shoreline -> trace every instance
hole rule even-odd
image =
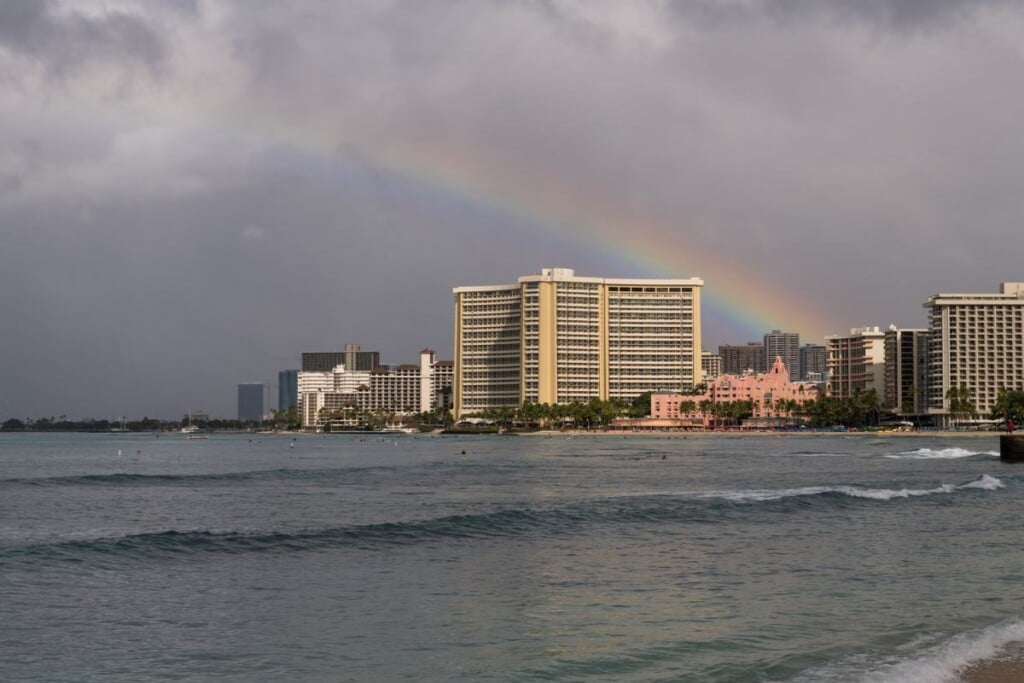
[[[801,431],[739,430],[661,430],[643,431],[621,430],[540,430],[529,432],[512,432],[513,436],[540,437],[571,436],[626,437],[653,437],[672,438],[693,436],[732,437],[758,436],[787,438],[792,437],[802,438],[807,437],[882,437],[909,438],[913,437],[930,438],[995,438],[1007,433],[1003,431],[824,431],[805,430]]]
[[[1017,683],[1024,680],[1024,655],[1017,646],[1009,652],[998,653],[992,658],[976,662],[958,671],[958,680],[964,683]]]

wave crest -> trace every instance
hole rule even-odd
[[[940,449],[921,448],[911,451],[907,451],[895,454],[888,454],[883,457],[893,459],[959,459],[980,456],[999,456],[999,453],[994,451],[976,451],[955,447]]]
[[[1019,618],[999,623],[983,629],[966,632],[916,651],[900,660],[865,664],[862,657],[854,657],[806,672],[793,680],[798,683],[808,683],[812,681],[858,681],[862,683],[951,683],[962,680],[962,675],[971,667],[999,656],[1007,647],[1016,642],[1024,641],[1024,620]]]

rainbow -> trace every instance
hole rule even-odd
[[[703,292],[704,312],[720,316],[727,324],[750,335],[749,339],[759,339],[764,332],[774,329],[799,332],[803,340],[820,343],[823,335],[841,330],[834,317],[802,293],[786,291],[767,273],[750,273],[747,265],[728,259],[726,254],[696,249],[686,243],[679,225],[626,211],[602,197],[574,188],[572,182],[564,177],[497,161],[483,154],[482,146],[472,147],[448,141],[442,143],[429,136],[403,137],[375,130],[351,139],[326,132],[327,125],[300,129],[261,125],[254,119],[247,131],[239,130],[236,120],[230,132],[265,141],[268,134],[276,140],[284,139],[316,157],[351,147],[364,162],[431,190],[521,219],[525,223],[562,238],[570,237],[595,248],[637,277],[701,277],[705,283]],[[536,268],[555,265],[573,267],[571,263],[532,265]],[[731,339],[734,344],[748,339]]]
[[[759,339],[763,333],[774,329],[799,332],[805,341],[821,342],[823,335],[841,330],[833,315],[820,309],[802,293],[786,292],[767,273],[747,273],[747,268],[718,254],[688,248],[681,239],[680,226],[625,212],[606,201],[575,192],[564,178],[553,178],[495,164],[466,150],[420,142],[376,150],[371,158],[389,171],[409,177],[414,181],[518,217],[556,235],[573,237],[597,248],[643,277],[701,277],[705,282],[703,297],[705,310],[723,317],[725,321]],[[573,264],[535,264],[568,266]]]

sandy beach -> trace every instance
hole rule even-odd
[[[978,663],[965,669],[961,675],[961,680],[965,683],[1019,683],[1024,680],[1024,659],[1019,647],[1013,653],[991,660]]]
[[[834,436],[840,437],[911,438],[934,438],[938,439],[953,438],[975,439],[982,438],[996,438],[1007,432],[999,431],[858,431],[833,432],[809,430],[798,431],[740,430],[600,430],[543,430],[527,432],[514,432],[518,436],[561,437],[578,436],[641,437],[683,438],[692,436],[701,437],[710,436],[733,437],[753,436],[766,437],[811,437]]]

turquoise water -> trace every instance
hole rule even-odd
[[[589,681],[953,681],[958,668],[1024,638],[1024,469],[999,462],[996,439],[874,436],[558,437],[353,437],[215,436],[189,442],[177,435],[0,435],[0,680]]]

